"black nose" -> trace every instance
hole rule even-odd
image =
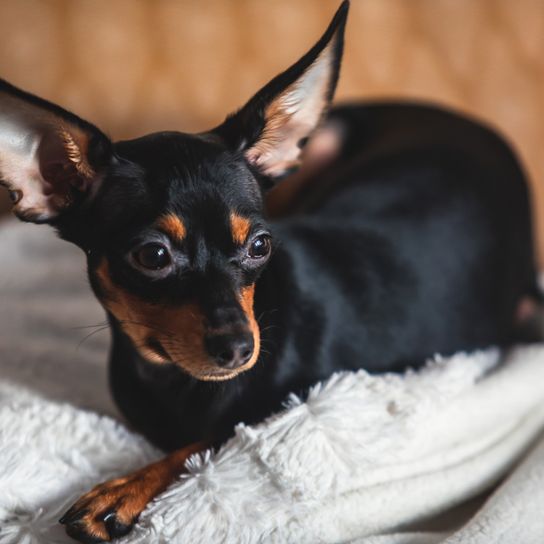
[[[234,369],[243,365],[249,361],[253,354],[254,348],[253,337],[251,333],[238,333],[236,334],[215,334],[207,336],[205,342],[206,348],[210,356],[215,360],[216,364],[224,368],[230,369]]]

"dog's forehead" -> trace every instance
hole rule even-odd
[[[157,185],[172,185],[179,189],[200,189],[203,183],[210,183],[223,188],[235,185],[239,182],[246,184],[252,175],[241,156],[228,150],[217,138],[204,134],[198,135],[175,132],[159,132],[133,140],[119,142],[114,146],[118,154],[141,167],[150,183]]]
[[[116,151],[123,157],[141,167],[149,193],[163,196],[164,207],[172,207],[188,212],[196,207],[199,211],[207,204],[213,208],[223,203],[230,208],[248,207],[254,209],[262,205],[261,193],[257,182],[243,159],[229,151],[215,138],[205,135],[193,135],[175,132],[160,132],[133,140],[116,144]]]
[[[159,228],[175,238],[189,240],[198,238],[214,244],[225,242],[224,238],[240,240],[248,233],[253,220],[262,215],[262,197],[259,185],[242,157],[227,151],[219,142],[209,137],[163,132],[116,144],[116,154],[125,162],[136,166],[139,172],[141,190],[137,205],[146,212],[147,217],[141,225],[133,224],[130,230],[135,231]],[[130,193],[132,183],[123,184],[121,179],[110,186],[121,185]],[[115,192],[115,200],[128,202],[134,199],[133,195],[124,199]]]

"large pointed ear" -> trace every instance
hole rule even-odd
[[[97,190],[102,174],[111,158],[112,150],[111,142],[99,129],[57,106],[20,90],[0,79],[0,183],[7,187],[14,205],[12,210],[21,219],[38,223],[53,222]]]
[[[324,34],[314,47],[295,64],[275,78],[263,88],[240,110],[213,131],[221,137],[231,149],[243,152],[248,162],[262,175],[269,178],[278,178],[289,172],[299,165],[301,149],[322,118],[332,100],[338,79],[343,48],[343,36],[350,2],[344,1]]]

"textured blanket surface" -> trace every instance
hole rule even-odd
[[[374,377],[363,372],[338,374],[313,388],[306,400],[287,398],[285,411],[254,427],[238,426],[234,437],[219,451],[191,458],[187,472],[148,508],[125,543],[174,542],[234,542],[403,544],[448,543],[540,543],[544,541],[544,444],[538,439],[544,424],[544,346],[521,346],[503,355],[495,350],[431,361],[423,371]],[[8,222],[0,227],[0,543],[70,543],[56,520],[70,503],[96,483],[156,460],[160,453],[124,427],[108,395],[105,364],[109,331],[105,329],[80,342],[105,318],[85,283],[84,262],[78,251],[56,240],[50,230]]]

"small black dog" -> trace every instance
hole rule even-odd
[[[91,286],[108,313],[113,336],[110,365],[112,391],[119,406],[133,426],[162,448],[175,453],[131,475],[100,485],[78,501],[62,519],[70,535],[87,543],[107,540],[127,533],[148,502],[172,482],[191,453],[223,442],[238,421],[257,422],[278,409],[289,391],[301,392],[339,370],[395,371],[418,366],[429,356],[507,344],[517,339],[518,311],[527,299],[537,299],[529,201],[524,175],[510,148],[492,130],[450,112],[422,105],[389,103],[347,106],[332,110],[307,146],[307,168],[290,178],[291,189],[273,197],[289,213],[273,221],[265,211],[264,192],[299,165],[302,149],[327,112],[338,78],[348,4],[343,3],[322,38],[302,59],[263,88],[243,108],[214,130],[199,135],[165,132],[113,144],[99,129],[58,107],[1,82],[0,87],[0,175],[11,192],[15,213],[23,220],[54,225],[60,236],[85,250]]]

